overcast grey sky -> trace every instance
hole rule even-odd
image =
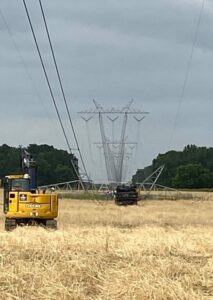
[[[85,125],[76,112],[91,107],[93,98],[106,107],[122,107],[133,97],[134,107],[142,110],[149,111],[150,115],[141,123],[140,144],[134,166],[139,168],[148,165],[157,154],[173,149],[181,149],[188,144],[211,146],[212,129],[213,61],[213,0],[206,0],[188,80],[175,131],[171,140],[174,124],[192,45],[196,26],[202,4],[202,0],[86,0],[42,0],[51,36],[75,127],[89,171],[96,178],[101,179],[100,170],[96,173],[88,151]],[[15,146],[33,143],[44,143],[51,144],[58,148],[66,149],[66,145],[52,104],[21,0],[0,0],[0,105],[0,144],[6,143]],[[26,0],[28,5],[44,59],[57,99],[58,106],[65,122],[67,118],[54,70],[38,2],[34,0]],[[95,142],[99,140],[97,122],[92,121],[91,126],[91,133]],[[135,123],[131,125],[131,133],[136,131]],[[97,161],[98,149],[93,149]],[[72,133],[68,135],[73,142]]]

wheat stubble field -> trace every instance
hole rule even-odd
[[[146,201],[137,206],[123,207],[117,207],[111,202],[102,202],[98,203],[88,200],[60,200],[59,230],[55,232],[49,232],[42,228],[30,227],[17,228],[13,233],[4,233],[3,224],[4,215],[0,214],[0,299],[27,299],[45,300],[54,299],[172,299],[213,299],[213,201]]]

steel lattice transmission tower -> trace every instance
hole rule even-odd
[[[104,108],[93,99],[94,106],[95,104],[95,109],[88,110],[79,112],[79,114],[89,116],[98,116],[100,130],[104,156],[107,175],[108,181],[110,183],[114,183],[118,184],[123,182],[124,171],[124,162],[125,158],[130,154],[126,152],[126,145],[130,145],[132,144],[136,145],[138,141],[133,143],[128,142],[127,140],[126,134],[128,122],[128,118],[131,116],[135,118],[138,122],[143,120],[148,113],[143,111],[132,108],[133,99],[127,105],[120,109],[111,108],[107,109]],[[122,117],[122,125],[120,135],[120,137],[118,141],[114,139],[114,128],[115,122],[118,118],[121,119]],[[112,141],[106,135],[104,120],[105,115],[112,123],[113,128],[112,131]]]

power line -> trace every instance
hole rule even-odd
[[[189,59],[187,64],[186,71],[183,84],[177,109],[173,126],[169,143],[170,149],[172,144],[176,128],[177,128],[178,118],[180,114],[181,109],[185,94],[186,87],[188,82],[190,71],[192,65],[192,61],[197,41],[199,30],[201,22],[205,4],[205,0],[202,0],[202,2],[196,26],[195,31],[194,37],[191,50],[189,57]]]
[[[51,121],[52,125],[55,125],[50,117],[50,116],[46,106],[45,106],[44,102],[34,84],[33,83],[33,79],[26,64],[22,54],[17,44],[11,29],[4,15],[2,10],[0,8],[0,15],[2,19],[9,36],[10,37],[15,50],[16,50],[17,53],[22,64],[24,70],[31,83],[31,85],[34,90],[35,94],[46,112],[46,116],[47,115],[49,120]]]
[[[74,137],[74,138],[80,157],[84,171],[88,179],[89,179],[89,177],[87,173],[84,161],[82,156],[77,138],[73,124],[68,106],[67,101],[62,83],[61,77],[59,71],[53,47],[50,35],[48,28],[44,11],[41,0],[39,0],[40,7],[43,19],[45,26],[46,31],[50,47],[54,63],[57,75],[59,81],[60,87],[63,97],[65,105],[69,120],[70,124]]]
[[[36,47],[40,60],[45,77],[47,83],[51,96],[53,102],[58,118],[64,136],[69,150],[70,154],[72,154],[71,148],[65,131],[60,114],[55,100],[54,96],[49,80],[46,70],[41,53],[39,47],[35,34],[33,26],[31,20],[28,10],[25,0],[23,0],[24,7],[26,12],[29,23],[33,37]],[[76,174],[79,179],[80,180],[81,180],[78,172],[74,163],[72,159],[71,158],[71,163]]]

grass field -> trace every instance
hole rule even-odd
[[[55,232],[47,231],[43,228],[31,227],[21,227],[10,233],[4,232],[3,226],[4,216],[0,213],[0,299],[9,300],[15,299],[38,300],[63,299],[159,299],[165,300],[182,299],[198,300],[205,299],[213,299],[213,201],[181,201],[146,201],[137,206],[123,207],[117,207],[111,202],[103,202],[68,200],[60,200],[59,230]]]

